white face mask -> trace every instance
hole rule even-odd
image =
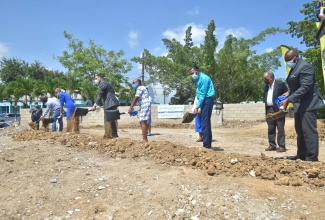
[[[288,61],[286,61],[286,65],[290,68],[294,68],[296,65],[295,61],[294,63],[294,57],[292,60]]]
[[[94,82],[93,83],[96,85],[98,85],[99,81],[96,79],[92,81]]]
[[[198,77],[199,76],[195,73],[194,72],[191,76],[195,81]]]

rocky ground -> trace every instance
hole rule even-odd
[[[201,147],[202,143],[195,142],[198,136],[193,130],[193,125],[185,124],[176,125],[153,124],[152,135],[149,139],[149,145],[142,146],[139,125],[120,126],[118,139],[108,140],[102,139],[103,127],[87,128],[80,128],[80,134],[57,133],[30,130],[24,127],[8,127],[0,131],[0,219],[179,219],[324,219],[325,171],[325,164],[321,162],[289,161],[284,159],[287,155],[296,155],[296,138],[292,119],[288,119],[286,123],[287,145],[288,151],[284,153],[268,152],[263,151],[267,146],[267,126],[265,122],[227,122],[222,126],[213,128],[213,149],[205,149]],[[325,124],[319,121],[320,145],[320,160],[325,162]]]

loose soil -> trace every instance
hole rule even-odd
[[[103,127],[81,128],[79,134],[39,131],[35,131],[23,126],[11,127],[0,130],[0,219],[131,219],[262,219],[324,219],[325,171],[325,124],[320,120],[318,125],[320,140],[320,162],[288,161],[284,157],[296,154],[296,138],[293,119],[286,119],[286,143],[288,151],[284,153],[270,152],[263,151],[268,146],[266,122],[261,121],[249,122],[225,122],[223,126],[213,127],[213,149],[203,149],[202,143],[196,142],[198,134],[194,132],[193,124],[153,124],[149,144],[143,146],[140,128],[137,123],[119,127],[119,138],[110,140],[102,138],[104,132]]]

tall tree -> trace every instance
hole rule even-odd
[[[187,28],[185,35],[184,43],[179,42],[175,39],[162,39],[162,40],[168,51],[167,56],[160,56],[156,57],[152,55],[149,51],[145,49],[143,57],[135,57],[130,60],[139,63],[145,63],[145,70],[151,76],[147,83],[161,84],[164,89],[164,94],[168,95],[171,91],[176,90],[176,94],[174,96],[171,100],[170,104],[175,104],[184,103],[188,97],[193,97],[195,94],[195,82],[188,77],[188,73],[189,67],[195,65],[199,65],[202,61],[202,52],[197,46],[193,46],[191,30],[191,26]]]
[[[11,104],[11,105],[13,104],[15,111],[15,113],[17,113],[18,105],[17,105],[19,101],[20,101],[24,102],[25,101],[20,99],[25,95],[25,89],[17,85],[16,81],[11,81],[6,85],[5,90],[4,92],[7,98],[7,99]]]
[[[215,35],[214,34],[215,29],[216,29],[214,21],[213,20],[209,23],[208,28],[205,32],[206,33],[204,43],[201,47],[203,51],[203,57],[204,65],[203,67],[205,71],[208,75],[212,77],[215,76],[216,72],[216,64],[215,55],[216,49],[218,45],[218,42]]]
[[[125,52],[121,50],[117,52],[113,51],[106,51],[101,45],[96,45],[94,41],[90,39],[87,43],[89,45],[85,45],[83,41],[73,38],[73,35],[67,33],[67,31],[64,31],[64,36],[68,41],[68,51],[63,51],[63,55],[56,57],[62,65],[67,68],[72,77],[83,78],[81,79],[86,80],[91,84],[94,79],[96,74],[99,73],[103,74],[109,81],[115,89],[117,88],[119,89],[127,80],[123,75],[132,69],[131,63],[125,59],[121,59]]]
[[[322,94],[325,94],[325,89],[324,91],[325,85],[323,75],[322,57],[321,54],[320,42],[314,38],[315,37],[317,30],[315,23],[318,21],[316,13],[316,1],[312,1],[302,5],[302,9],[299,11],[305,16],[304,20],[298,21],[292,21],[288,22],[289,26],[288,32],[294,37],[301,39],[301,44],[306,44],[304,45],[308,48],[304,51],[300,51],[300,54],[305,58],[307,62],[311,63],[314,68],[316,73],[316,77]]]
[[[28,63],[22,60],[21,60],[14,58],[6,58],[4,56],[0,62],[0,78],[3,83],[8,83],[15,80],[15,78],[25,78],[27,77],[27,73]]]
[[[199,66],[201,70],[211,76],[219,97],[226,102],[237,102],[245,100],[260,100],[262,92],[260,90],[262,86],[256,86],[256,80],[262,83],[261,77],[261,73],[266,70],[276,69],[281,64],[277,60],[281,54],[279,49],[271,53],[267,53],[260,55],[256,55],[256,51],[250,49],[264,40],[267,35],[284,32],[278,28],[270,28],[263,31],[258,35],[250,39],[238,39],[230,35],[228,36],[223,48],[217,53],[215,52],[218,42],[214,34],[215,28],[214,21],[211,21],[206,32],[204,44],[199,46],[193,46],[191,35],[191,26],[186,30],[185,35],[184,44],[175,40],[163,39],[163,42],[168,51],[168,55],[155,57],[146,49],[144,57],[133,57],[132,61],[140,63],[145,63],[146,70],[150,76],[150,82],[155,83],[160,83],[163,87],[167,87],[169,91],[176,90],[176,94],[171,99],[171,104],[182,104],[189,98],[195,96],[195,82],[189,77],[188,72],[189,67],[195,65]]]

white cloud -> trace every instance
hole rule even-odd
[[[270,48],[266,48],[264,51],[267,53],[269,53],[273,51],[274,50],[271,46]]]
[[[243,27],[239,27],[241,28],[231,28],[226,30],[225,33],[226,36],[231,35],[237,38],[249,38],[251,35],[250,31],[249,31]]]
[[[9,47],[5,44],[0,42],[0,58],[6,55],[7,54],[9,54]]]
[[[133,49],[138,46],[138,37],[139,33],[135,31],[130,31],[128,35],[128,42],[129,46]]]
[[[187,14],[190,15],[194,16],[195,15],[199,15],[200,13],[199,8],[197,7],[194,8],[196,9],[188,11]]]
[[[219,43],[218,46],[217,51],[221,48],[222,48],[226,39],[228,35],[233,35],[231,36],[238,38],[236,39],[244,38],[246,39],[252,37],[252,33],[250,31],[243,27],[239,27],[241,28],[232,28],[224,30],[223,28],[216,28],[216,38],[217,38]]]
[[[192,28],[192,31],[191,29],[193,43],[196,45],[204,42],[205,32],[206,28],[199,24],[198,25],[194,23],[190,23],[173,29],[167,29],[164,33],[163,31],[163,36],[169,39],[173,39],[173,38],[180,42],[184,42],[185,34],[186,31],[189,26],[193,27]]]

